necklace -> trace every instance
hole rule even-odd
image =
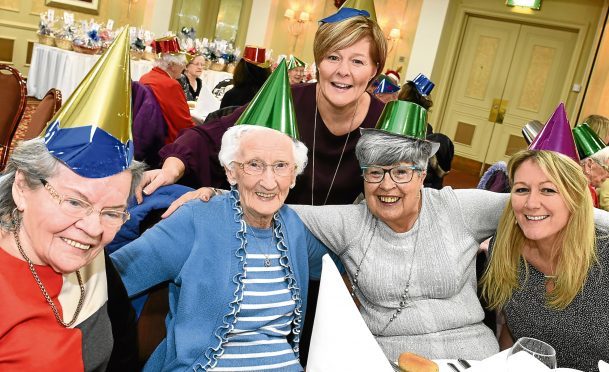
[[[264,266],[266,267],[270,267],[271,263],[270,256],[273,250],[273,235],[271,235],[271,236],[268,255],[263,252],[262,253],[265,258],[264,261]],[[252,229],[249,231],[258,243],[258,244],[261,249],[263,248],[263,244],[262,244],[260,239],[256,236]],[[273,227],[271,224],[271,231]]]
[[[412,228],[417,227],[417,230],[411,260],[411,262],[405,288],[400,297],[400,301],[398,306],[393,313],[386,324],[377,336],[381,335],[409,304],[408,300],[409,294],[409,290],[416,252],[420,233],[420,229],[418,228],[420,211],[421,211],[421,205],[419,205],[419,209],[416,221]],[[378,223],[377,219],[372,232],[372,236],[368,245],[356,269],[356,271],[353,277],[351,288],[351,296],[355,299],[355,290],[356,288],[361,291],[358,284],[358,278],[362,264],[372,243],[372,238],[376,230]]]
[[[335,170],[326,196],[322,205],[326,205],[328,199],[330,194],[338,171],[347,145],[349,140],[350,134],[353,129],[353,126],[356,115],[359,102],[359,98],[358,98],[347,135]],[[316,93],[316,100],[314,122],[313,146],[312,153],[312,174],[311,197],[311,205],[314,205],[315,172],[315,164],[316,142],[316,130],[317,126],[318,106],[318,97],[319,93]]]
[[[39,277],[36,271],[33,263],[25,253],[21,245],[20,239],[18,235],[19,224],[17,223],[13,232],[17,247],[20,253],[27,263],[31,272],[43,295],[50,306],[58,323],[67,328],[74,324],[82,308],[84,302],[85,290],[83,282],[79,271],[76,269],[76,273],[80,290],[80,297],[73,317],[71,321],[67,323],[65,323],[59,314],[58,310]]]

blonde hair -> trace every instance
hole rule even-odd
[[[549,306],[558,309],[565,309],[583,288],[588,276],[589,269],[597,260],[593,207],[587,181],[579,165],[571,159],[561,154],[550,151],[523,150],[513,155],[508,164],[508,170],[510,185],[514,184],[514,174],[523,163],[530,160],[536,163],[558,189],[559,194],[564,200],[570,214],[567,224],[558,234],[556,252],[558,256],[555,285],[554,289],[546,295]],[[489,265],[481,280],[482,294],[491,308],[500,309],[508,302],[514,290],[519,289],[519,263],[522,256],[522,250],[527,240],[516,220],[510,198],[501,217]],[[528,279],[529,269],[525,259],[525,283]]]
[[[322,24],[317,30],[314,41],[314,57],[316,65],[319,66],[323,59],[330,54],[351,46],[364,38],[369,37],[372,44],[370,52],[372,60],[376,63],[376,75],[370,80],[372,81],[383,71],[386,60],[387,50],[387,42],[383,32],[376,22],[368,18],[361,16],[356,16],[338,22]]]
[[[591,115],[586,117],[583,122],[588,124],[591,129],[604,141],[609,135],[609,118],[599,115]]]

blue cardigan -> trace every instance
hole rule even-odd
[[[246,228],[237,190],[214,198],[208,203],[197,201],[189,202],[177,210],[171,217],[160,222],[136,240],[113,253],[111,257],[124,282],[130,296],[137,295],[162,282],[169,282],[169,312],[166,319],[167,336],[156,349],[144,367],[145,371],[207,370],[215,366],[217,358],[223,353],[222,344],[233,327],[243,298],[243,277],[247,244],[245,232]],[[297,358],[301,327],[304,321],[309,277],[319,279],[321,272],[321,258],[328,251],[304,226],[297,214],[285,205],[274,215],[275,233],[281,255],[280,262],[286,269],[289,288],[296,303],[292,328],[293,337],[290,341]]]

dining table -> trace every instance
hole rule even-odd
[[[52,87],[61,91],[64,103],[69,97],[100,57],[98,54],[92,55],[61,49],[57,47],[36,43],[33,48],[31,61],[27,79],[27,94],[41,100]],[[224,71],[204,70],[201,76],[204,85],[211,93],[218,83],[224,80],[232,78],[232,74]],[[131,79],[137,81],[154,67],[154,62],[147,60],[132,60],[130,65]]]

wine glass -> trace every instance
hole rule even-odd
[[[521,363],[526,363],[527,355],[521,354],[522,352],[531,356],[541,362],[542,364],[551,369],[556,369],[557,367],[556,351],[552,346],[542,341],[533,338],[523,337],[518,339],[514,345],[511,348],[507,355],[507,359],[508,371],[519,370],[523,364]]]

